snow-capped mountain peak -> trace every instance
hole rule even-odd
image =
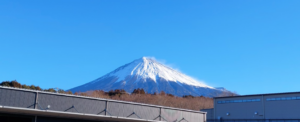
[[[102,90],[107,91],[117,89],[123,89],[130,93],[135,89],[140,88],[144,89],[146,92],[151,93],[164,91],[164,92],[178,96],[188,95],[201,96],[201,95],[206,96],[213,96],[223,91],[222,90],[216,89],[194,79],[157,61],[153,58],[146,57],[142,57],[122,66],[111,72],[95,80],[80,86],[70,89],[73,92],[81,91],[82,92],[93,90]]]
[[[146,57],[142,57],[142,58],[136,60],[122,67],[119,67],[122,69],[117,69],[117,70],[109,74],[109,76],[114,76],[118,77],[118,78],[117,82],[124,81],[126,82],[126,77],[131,77],[136,76],[138,81],[139,80],[146,81],[146,79],[150,78],[151,79],[155,82],[157,77],[162,78],[167,81],[173,82],[177,82],[183,84],[191,85],[195,86],[213,88],[190,77],[160,63],[153,58]]]

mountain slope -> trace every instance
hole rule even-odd
[[[197,81],[190,77],[168,67],[162,64],[151,58],[142,57],[142,58],[136,60],[132,62],[120,67],[113,71],[95,80],[80,86],[70,89],[72,92],[76,92],[80,91],[83,92],[93,90],[102,90],[107,91],[117,89],[123,89],[130,93],[135,89],[142,88],[149,93],[157,93],[161,91],[178,96],[188,95],[199,96],[214,96],[223,90],[216,89],[205,84]]]

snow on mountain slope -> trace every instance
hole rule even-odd
[[[143,57],[143,58],[136,60],[125,67],[123,67],[109,75],[111,76],[115,76],[119,78],[117,82],[124,80],[128,75],[129,73],[131,77],[135,75],[137,76],[137,80],[142,79],[143,79],[145,82],[147,78],[153,79],[155,83],[156,81],[156,77],[159,77],[165,79],[166,81],[177,82],[190,85],[202,87],[207,87],[212,88],[191,78],[179,72],[161,64],[154,60],[154,59]]]
[[[188,95],[201,96],[199,95],[208,96],[214,96],[222,91],[217,89],[216,89],[198,81],[190,77],[162,64],[158,62],[154,59],[145,57],[135,60],[132,62],[116,69],[106,75],[86,84],[71,89],[72,92],[76,92],[79,91],[83,92],[91,90],[103,90],[107,91],[117,89],[123,89],[130,93],[135,89],[142,88],[149,93],[151,93],[163,91],[167,93],[176,95],[177,96]]]

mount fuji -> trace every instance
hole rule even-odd
[[[176,96],[190,95],[197,96],[205,96],[212,97],[217,95],[227,90],[215,88],[207,85],[192,78],[180,72],[162,64],[155,60],[154,58],[142,57],[142,58],[135,60],[132,62],[120,67],[113,71],[95,80],[74,88],[70,89],[73,92],[79,92],[77,91],[84,92],[94,90],[102,90],[107,91],[117,89],[123,89],[130,94],[134,89],[142,88],[148,93],[158,93],[162,91],[166,93],[175,95]]]

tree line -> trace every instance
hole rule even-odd
[[[73,94],[71,91],[65,91],[62,89],[58,89],[54,90],[56,89],[54,88],[43,89],[38,86],[33,85],[29,85],[23,84],[23,85],[18,82],[15,80],[11,81],[4,81],[0,83],[1,86],[5,86],[10,87],[20,88],[32,90],[36,90],[50,92],[56,92],[60,93]]]

